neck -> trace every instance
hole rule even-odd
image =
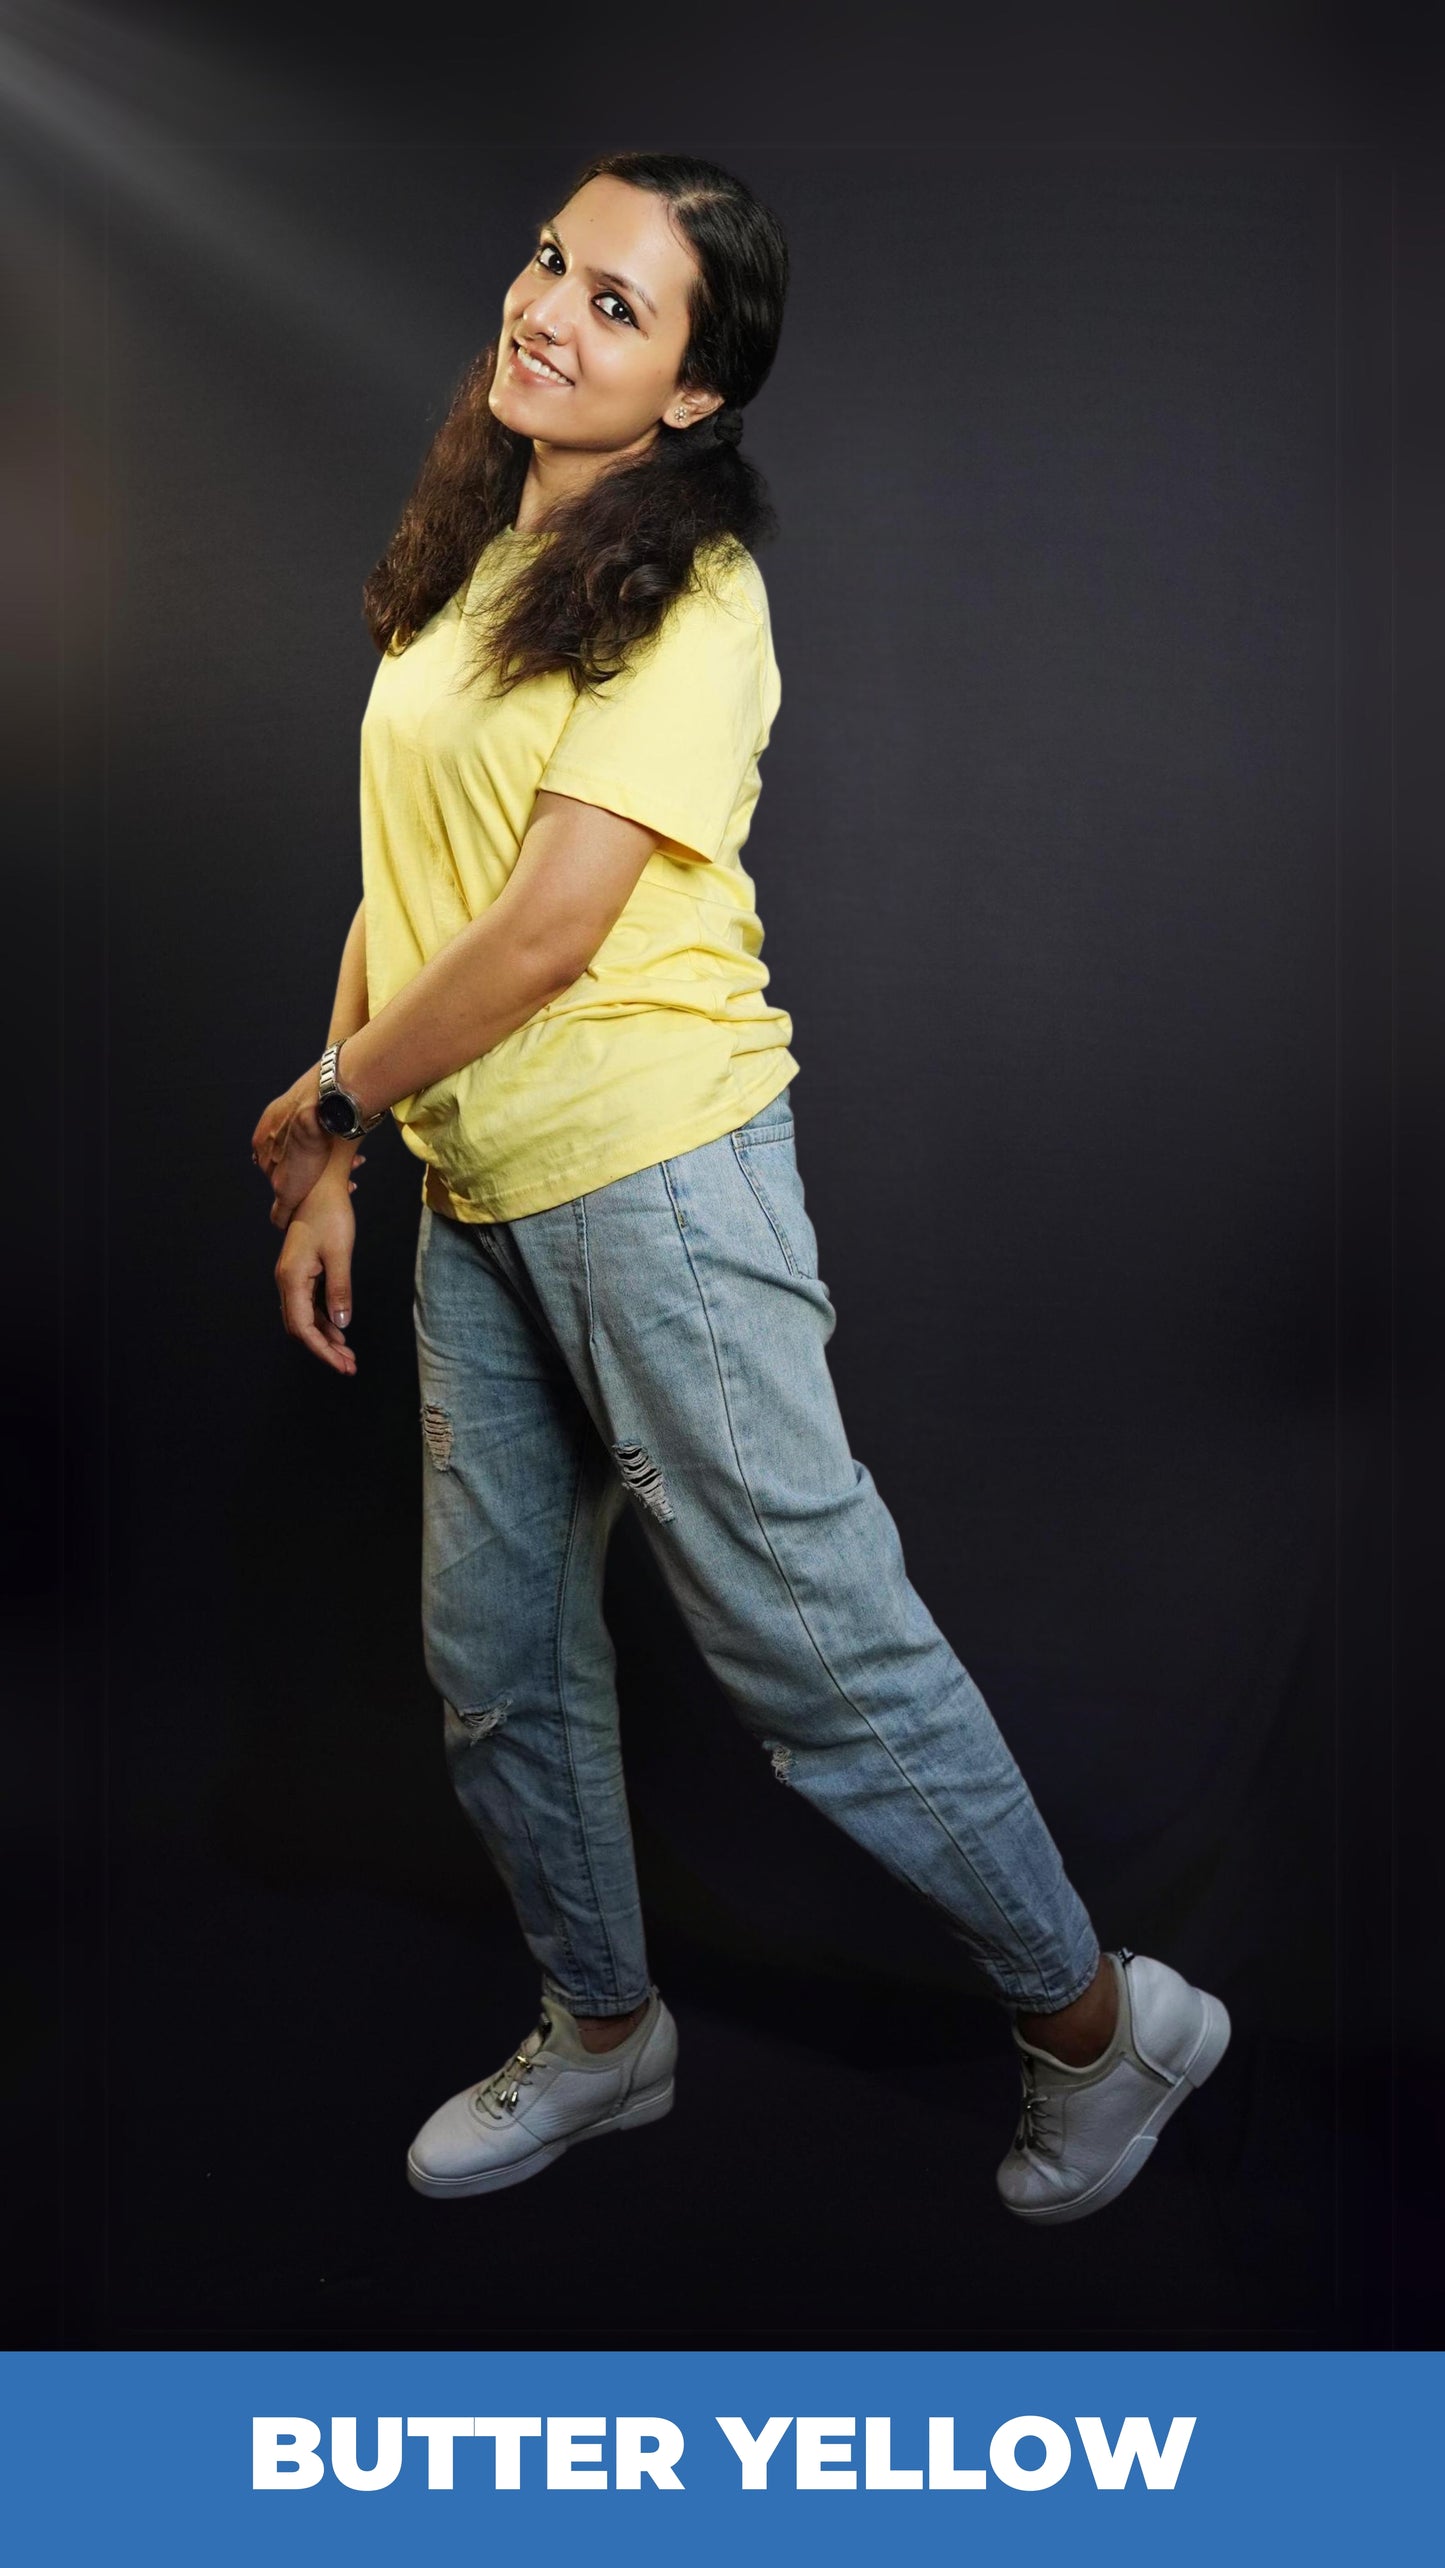
[[[655,425],[626,447],[611,452],[575,449],[535,439],[516,515],[515,526],[518,533],[536,532],[553,506],[579,497],[607,470],[625,465],[644,455],[660,432]]]

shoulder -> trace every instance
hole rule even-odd
[[[630,644],[617,671],[580,690],[573,723],[587,721],[586,706],[628,706],[668,719],[688,720],[699,706],[708,706],[714,716],[723,700],[735,703],[739,722],[752,718],[772,682],[773,660],[765,589],[757,566],[747,549],[731,540],[698,548],[684,580],[649,633]]]
[[[737,538],[726,538],[699,548],[694,558],[691,581],[679,602],[746,619],[766,630],[769,618],[767,594],[762,572],[750,551]]]
[[[656,631],[635,655],[637,664],[668,671],[677,683],[720,682],[725,670],[739,686],[755,682],[759,670],[772,656],[767,596],[762,576],[750,552],[733,538],[699,547],[683,587],[670,602]]]

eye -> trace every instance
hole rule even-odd
[[[621,296],[609,289],[604,289],[593,299],[599,308],[604,304],[615,304],[618,308],[616,312],[605,311],[602,316],[610,321],[620,320],[634,328],[638,326],[634,315]],[[533,265],[543,265],[549,255],[557,260],[556,266],[544,266],[544,272],[553,275],[565,273],[565,260],[556,243],[545,240],[537,246],[534,257]]]

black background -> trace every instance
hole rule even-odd
[[[1434,1453],[1439,749],[1429,614],[1439,563],[1439,65],[1391,19],[1321,13],[889,16],[888,28],[566,18],[329,46],[320,17],[17,9],[7,82],[9,279],[28,367],[11,408],[14,786],[11,1359],[30,1540],[17,1542],[12,2128],[29,2284],[12,2295],[13,2341],[79,2345],[1358,2346],[1439,2340],[1438,1704],[1424,1499]],[[783,218],[795,275],[780,361],[748,424],[784,529],[763,556],[784,690],[750,847],[776,997],[794,1014],[799,1157],[840,1322],[831,1352],[846,1420],[898,1521],[913,1578],[1000,1718],[1105,1940],[1161,1954],[1226,1997],[1237,2032],[1224,2068],[1106,2218],[1037,2239],[997,2209],[991,2180],[1016,2108],[1004,2021],[941,1928],[773,1777],[711,1689],[628,1521],[609,1571],[630,1784],[656,1972],[682,2027],[678,2111],[626,2151],[571,2156],[537,2189],[442,2209],[406,2191],[404,2144],[435,2102],[500,2059],[535,2016],[533,1966],[448,1793],[418,1627],[420,1462],[409,1296],[420,1174],[389,1131],[372,1137],[361,1187],[354,1383],[321,1372],[280,1334],[254,1116],[318,1051],[358,879],[355,737],[374,661],[357,600],[459,368],[488,336],[529,230],[598,148],[691,148],[734,166]]]

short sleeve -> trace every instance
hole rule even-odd
[[[597,693],[579,695],[539,780],[539,790],[551,790],[613,810],[710,860],[719,853],[751,766],[766,739],[764,700],[765,633],[760,617],[736,583],[727,581],[716,596],[706,588],[689,589],[673,602],[651,644]]]

